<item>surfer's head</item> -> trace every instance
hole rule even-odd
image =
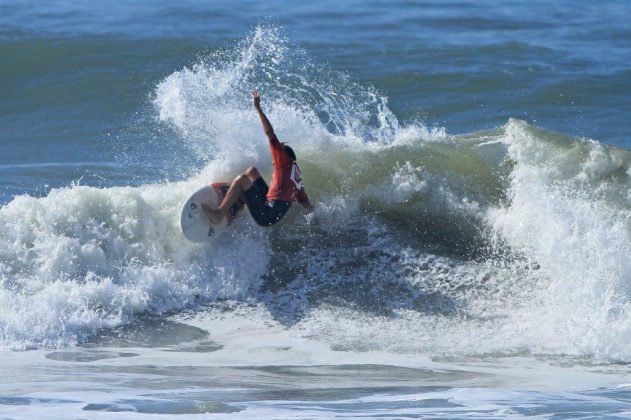
[[[296,160],[296,156],[294,150],[289,146],[285,143],[283,143],[283,147],[285,151],[292,160],[294,161]]]

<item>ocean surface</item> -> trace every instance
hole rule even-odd
[[[378,418],[631,417],[631,1],[278,1],[0,1],[0,418]],[[245,213],[221,240],[221,246],[187,243],[179,228],[179,211],[188,194],[209,183],[231,178],[253,164],[269,178],[271,165],[267,142],[251,103],[251,90],[260,89],[263,106],[281,140],[293,145],[320,223],[294,207],[280,225],[262,230]]]

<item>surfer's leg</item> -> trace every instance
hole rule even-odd
[[[254,183],[257,179],[261,177],[261,176],[257,168],[253,166],[250,166],[245,172],[244,174]]]
[[[249,167],[244,174],[237,176],[233,181],[223,200],[217,209],[213,209],[207,206],[202,206],[205,213],[212,222],[216,224],[220,223],[231,207],[239,198],[243,192],[251,188],[255,180],[261,176],[256,167]]]
[[[256,179],[262,177],[256,167],[251,166],[241,175],[234,180],[231,186],[218,209],[226,212],[239,198],[243,192],[251,188]]]

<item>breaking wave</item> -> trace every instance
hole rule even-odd
[[[306,52],[287,41],[276,27],[259,27],[234,47],[205,56],[194,66],[174,72],[157,85],[152,98],[159,124],[171,126],[182,142],[205,163],[186,181],[130,187],[99,188],[75,185],[53,190],[43,199],[20,195],[0,209],[0,347],[7,349],[62,346],[84,341],[100,330],[126,324],[141,316],[161,316],[185,309],[204,310],[204,305],[227,300],[260,305],[294,334],[328,342],[335,350],[371,350],[438,355],[467,354],[571,354],[587,358],[630,361],[631,325],[630,203],[630,153],[626,150],[541,129],[514,118],[496,129],[459,135],[415,121],[402,123],[389,111],[386,96],[312,60]],[[279,136],[296,150],[308,191],[317,203],[318,225],[294,208],[282,225],[264,231],[243,217],[217,247],[187,243],[178,229],[180,203],[203,184],[230,178],[253,163],[269,176],[271,164],[267,145],[249,98],[254,88],[262,92],[263,105]]]

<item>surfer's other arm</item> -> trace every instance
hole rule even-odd
[[[252,93],[253,97],[254,106],[258,114],[262,124],[265,133],[269,140],[272,141],[276,139],[276,135],[270,122],[262,110],[260,104],[260,96],[258,91],[254,90]]]
[[[308,213],[312,213],[314,210],[314,205],[310,202],[309,197],[304,188],[304,187],[298,191],[296,195],[296,200],[307,212]]]

